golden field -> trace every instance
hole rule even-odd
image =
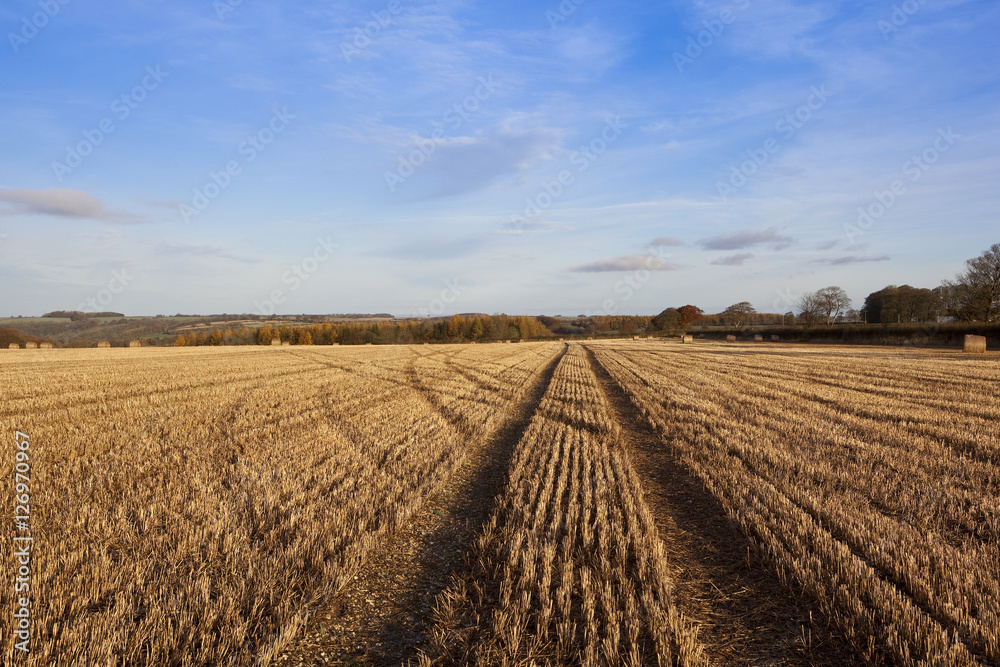
[[[868,659],[878,646],[899,664],[994,664],[1000,659],[1000,441],[1000,368],[995,357],[969,357],[958,354],[875,349],[714,346],[677,353],[606,347],[595,349],[596,360],[623,386],[642,413],[749,536],[767,550],[774,567],[812,594]]]
[[[593,665],[812,664],[804,640],[771,663],[719,641],[701,607],[684,597],[668,515],[651,494],[659,482],[636,464],[638,434],[648,432],[676,468],[760,555],[746,564],[807,599],[819,618],[808,631],[829,634],[840,659],[859,664],[999,665],[1000,643],[1000,359],[949,352],[760,344],[679,343],[650,341],[476,345],[239,347],[0,351],[3,506],[14,512],[15,431],[31,438],[31,653],[23,656],[9,630],[15,602],[12,522],[2,540],[0,639],[5,665],[283,665],[305,629],[352,592],[356,574],[435,499],[525,405],[531,418],[517,431],[500,491],[482,504],[483,521],[437,596],[421,637],[400,658],[416,664]],[[354,664],[329,651],[317,664]],[[784,625],[801,623],[790,611]]]

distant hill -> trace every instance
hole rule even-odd
[[[87,313],[80,311],[55,311],[42,315],[43,318],[66,318],[74,320],[87,317],[98,318],[123,318],[126,316],[122,313],[110,312]]]
[[[13,342],[29,340],[46,340],[66,346],[89,346],[107,340],[117,347],[135,339],[172,340],[179,334],[219,328],[272,325],[316,324],[325,322],[390,321],[394,319],[389,313],[363,314],[358,313],[326,315],[294,315],[266,317],[254,314],[190,315],[129,317],[117,312],[83,313],[79,311],[53,311],[40,317],[20,317],[0,318],[0,328],[10,330],[5,338]]]

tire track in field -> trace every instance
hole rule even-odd
[[[505,483],[514,449],[526,429],[566,349],[564,345],[541,369],[519,401],[511,409],[505,422],[481,443],[471,443],[467,457],[444,486],[429,497],[414,514],[408,524],[389,537],[355,577],[355,582],[321,609],[293,645],[278,658],[277,665],[401,665],[410,660],[425,643],[431,625],[434,600],[446,587],[453,573],[461,566],[462,556],[490,516]]]
[[[674,575],[677,605],[685,616],[702,626],[699,637],[712,661],[721,665],[837,665],[858,664],[862,659],[852,652],[844,638],[834,631],[829,620],[797,590],[787,588],[713,497],[652,428],[624,390],[602,366],[589,347],[585,346],[589,361],[611,405],[613,414],[621,426],[622,444],[643,484],[644,498],[654,516]]]

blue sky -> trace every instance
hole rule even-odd
[[[492,312],[539,314],[653,313],[690,302],[711,312],[747,299],[761,311],[784,312],[801,293],[840,284],[859,305],[867,294],[892,283],[934,287],[1000,238],[1000,4],[983,0],[910,0],[895,3],[768,0],[721,2],[335,2],[10,0],[0,10],[0,314],[35,314],[89,304],[130,314],[391,312],[398,315]]]

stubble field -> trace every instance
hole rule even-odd
[[[482,665],[822,665],[867,664],[1000,665],[1000,358],[938,351],[647,341],[446,346],[140,349],[3,351],[0,357],[3,506],[12,518],[17,504],[17,431],[30,435],[30,654],[16,648],[16,525],[8,517],[0,542],[0,646],[4,665],[121,665],[475,664]]]

